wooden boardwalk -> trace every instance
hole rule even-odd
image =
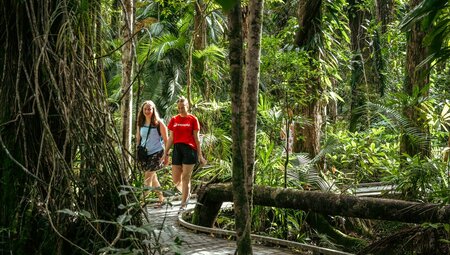
[[[154,231],[154,235],[147,242],[149,248],[152,254],[181,254],[220,255],[234,254],[236,249],[236,242],[232,237],[232,231],[216,229],[208,229],[203,232],[202,227],[192,225],[184,221],[179,213],[180,201],[172,201],[170,205],[168,204],[160,208],[153,208],[152,204],[147,207],[147,215],[149,224]],[[280,254],[301,254],[305,255],[320,254],[347,255],[348,253],[333,250],[304,244],[291,243],[290,247],[298,247],[296,248],[286,248],[287,241],[281,240],[273,239],[268,243],[259,241],[260,239],[252,237],[253,242],[253,253],[257,255]],[[393,185],[384,185],[380,183],[364,184],[356,188],[350,192],[358,196],[377,196],[383,193],[393,193],[395,188]],[[194,208],[196,200],[192,198],[187,211]],[[282,244],[278,247],[276,244]]]
[[[236,244],[235,240],[229,240],[222,236],[214,237],[213,235],[192,231],[180,225],[178,210],[180,202],[175,200],[172,205],[167,205],[157,209],[153,208],[151,204],[148,207],[148,219],[154,229],[154,237],[152,237],[148,244],[151,254],[189,254],[212,255],[231,255],[235,254]],[[283,247],[266,246],[259,243],[253,243],[253,253],[257,255],[282,254],[314,254],[311,252],[297,252],[287,248]],[[192,200],[188,207],[188,210],[193,208],[196,200]]]

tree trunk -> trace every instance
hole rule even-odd
[[[263,1],[250,1],[249,6],[249,22],[247,42],[248,47],[247,54],[246,76],[243,83],[243,59],[242,12],[239,0],[235,7],[231,10],[229,15],[230,31],[230,54],[232,113],[233,161],[233,179],[235,211],[237,242],[237,254],[252,254],[251,237],[251,216],[253,184],[255,153],[256,133],[256,119],[259,84],[259,72],[260,44],[262,29],[262,13]]]
[[[126,184],[121,181],[122,157],[118,157],[114,147],[119,143],[113,134],[115,127],[106,105],[107,100],[96,75],[97,67],[93,60],[100,52],[96,53],[94,23],[99,1],[88,1],[83,3],[52,0],[32,1],[5,1],[1,6],[0,30],[2,35],[0,51],[0,100],[2,107],[0,114],[1,131],[0,136],[0,203],[2,207],[0,222],[1,227],[0,240],[9,240],[3,250],[16,254],[52,253],[57,254],[91,253],[107,245],[118,235],[106,225],[77,219],[57,210],[80,211],[89,212],[94,218],[114,221],[123,212],[118,205],[127,203],[119,195],[119,186]],[[78,247],[74,249],[75,242]]]
[[[239,0],[231,10],[228,15],[229,30],[230,52],[229,56],[230,64],[231,92],[232,116],[232,173],[233,193],[228,194],[230,195],[229,201],[233,200],[235,205],[236,222],[244,226],[248,216],[248,200],[245,183],[244,161],[245,162],[243,143],[244,145],[244,137],[242,117],[244,116],[243,102],[241,100],[241,96],[243,92],[243,46],[242,23],[242,15],[241,2]],[[236,230],[238,237],[238,245],[243,242],[244,229],[238,228]],[[244,241],[248,242],[247,246],[251,246],[249,237]],[[216,207],[212,209],[206,209],[215,211],[221,209]],[[218,214],[210,214],[215,216]]]
[[[320,35],[321,15],[321,9],[322,1],[312,0],[300,0],[298,4],[298,8],[297,15],[299,25],[299,29],[296,34],[294,44],[301,47],[311,50],[317,50],[315,46],[311,44],[315,36]]]
[[[348,14],[349,20],[349,25],[351,32],[351,49],[353,56],[351,60],[352,71],[351,80],[351,107],[350,114],[349,131],[353,132],[364,129],[368,124],[368,117],[366,112],[361,109],[366,103],[369,91],[368,87],[370,82],[367,78],[371,70],[370,59],[370,50],[368,34],[366,29],[367,25],[363,23],[368,19],[369,14],[364,5],[364,1],[360,0],[348,0],[349,6]]]
[[[206,30],[207,29],[205,16],[206,6],[203,0],[198,0],[194,2],[195,6],[194,27],[193,38],[194,42],[193,49],[195,51],[201,51],[205,49],[207,41]],[[207,79],[205,79],[204,74],[205,66],[205,62],[204,57],[200,59],[193,59],[193,67],[192,74],[194,78],[195,84],[198,87],[202,94],[204,99],[208,102],[210,95],[210,90]]]
[[[124,19],[124,26],[122,31],[124,43],[122,50],[122,82],[121,93],[122,97],[121,102],[122,130],[122,134],[123,158],[131,159],[127,151],[131,151],[132,123],[132,84],[133,68],[134,46],[133,38],[134,28],[134,0],[125,0],[124,3],[123,15]],[[129,176],[129,172],[124,174],[124,176]]]
[[[101,2],[99,0],[96,6],[95,16],[96,24],[95,28],[96,30],[96,43],[95,41],[97,57],[102,55],[102,32],[101,34],[102,28],[102,18],[101,14],[102,14]],[[97,79],[99,87],[104,87],[103,84],[105,83],[104,78],[103,80],[104,74],[103,70],[104,68],[103,63],[103,59],[101,58],[97,58],[96,61],[97,75]]]
[[[445,223],[450,221],[450,205],[444,206],[437,204],[422,203],[399,200],[376,198],[369,198],[346,195],[340,195],[331,193],[278,188],[263,186],[254,186],[254,204],[264,206],[295,209],[315,212],[326,215],[338,215],[348,217],[394,221],[412,223]],[[215,184],[207,187],[204,192],[199,197],[200,204],[196,206],[195,213],[199,213],[198,223],[202,226],[213,227],[215,218],[220,208],[216,205],[223,202],[231,202],[233,189],[232,185],[228,184]]]
[[[382,54],[382,38],[385,37],[381,36],[386,34],[388,26],[392,20],[393,15],[395,8],[395,4],[393,0],[375,0],[376,10],[376,18],[377,22],[381,24],[381,28],[377,28],[375,32],[373,46],[374,44],[375,73],[377,77],[378,91],[380,97],[384,97],[386,88],[385,67],[385,60]]]
[[[406,75],[404,85],[404,92],[411,97],[417,98],[414,102],[418,102],[419,97],[427,97],[430,89],[426,87],[429,82],[429,73],[430,65],[428,64],[418,67],[420,63],[428,57],[428,49],[422,44],[426,34],[420,22],[419,23],[413,24],[411,30],[407,34],[406,70]],[[417,109],[419,103],[415,103],[415,105],[411,105],[405,106],[404,111],[405,116],[408,118],[412,125],[422,132],[422,137],[419,137],[419,141],[408,134],[402,135],[400,147],[400,152],[403,156],[404,153],[410,156],[419,155],[422,157],[426,157],[430,155],[431,145],[429,139],[429,130],[427,120],[423,118],[421,118],[420,113]],[[413,8],[421,2],[420,0],[410,0],[410,7]]]
[[[120,33],[120,15],[111,15],[111,34],[114,39],[118,38]],[[120,12],[121,8],[121,3],[120,5],[121,0],[113,0],[111,4],[111,7],[114,12]]]
[[[387,32],[387,27],[391,21],[392,20],[393,12],[395,11],[394,6],[394,0],[377,0],[375,1],[376,7],[376,13],[377,21],[381,23],[381,33],[383,34]]]
[[[382,44],[379,30],[376,30],[373,39],[373,49],[374,67],[375,83],[374,92],[378,92],[379,97],[383,98],[385,96],[386,86],[385,66],[385,62],[384,57],[382,53]]]
[[[320,82],[320,78],[317,72],[313,77],[309,77],[307,82],[307,91],[310,95],[306,103],[298,112],[304,116],[310,123],[300,128],[296,127],[294,137],[295,137],[294,152],[307,152],[312,159],[320,152],[320,141],[323,122],[322,116],[324,105],[321,99],[323,92]],[[310,64],[310,70],[318,70],[319,56],[318,45],[314,42],[320,41],[317,37],[322,37],[321,26],[321,5],[322,1],[312,0],[304,0],[299,1],[298,16],[299,29],[296,34],[295,43],[300,48],[309,52]]]

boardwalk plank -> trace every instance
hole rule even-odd
[[[178,211],[180,203],[179,201],[174,201],[173,206],[167,205],[155,210],[153,207],[149,206],[147,210],[151,226],[155,227],[155,233],[160,235],[159,241],[161,249],[161,254],[175,254],[178,252],[181,254],[214,255],[223,255],[234,254],[236,247],[236,241],[222,238],[216,238],[210,235],[202,233],[195,233],[181,226],[178,222]],[[253,250],[255,255],[284,254],[313,254],[308,252],[296,252],[284,247],[270,247],[259,244],[253,244]],[[190,209],[194,207],[196,201],[192,200],[188,207]]]

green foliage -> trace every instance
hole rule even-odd
[[[388,171],[389,174],[384,178],[390,182],[397,184],[397,190],[400,191],[405,198],[422,201],[441,203],[448,203],[450,194],[449,189],[449,169],[447,164],[439,160],[427,159],[422,159],[420,156],[416,155],[412,157],[407,156],[406,161],[403,168],[395,168]]]
[[[422,64],[431,63],[434,59],[438,62],[444,62],[450,58],[450,48],[449,44],[450,36],[450,20],[448,17],[450,10],[450,4],[448,0],[424,0],[419,4],[404,17],[401,24],[402,30],[407,30],[411,29],[412,25],[418,23],[422,25],[428,32],[423,43],[429,47],[430,54],[428,58],[424,60]]]
[[[104,239],[105,243],[96,243],[95,250],[100,253],[109,254],[130,254],[130,249],[132,249],[134,254],[141,254],[145,251],[160,254],[162,253],[159,243],[161,232],[153,220],[148,218],[145,205],[150,201],[144,199],[142,194],[149,189],[141,186],[136,186],[122,185],[118,195],[122,197],[135,197],[137,201],[141,200],[144,202],[132,202],[128,199],[123,199],[130,202],[118,206],[120,213],[112,219],[104,219],[85,210],[74,210],[66,208],[56,211],[61,217],[72,222],[76,222],[81,225],[83,223],[87,225],[98,227],[101,226],[109,229],[113,229],[117,230],[116,236],[112,242],[108,242]],[[136,216],[143,216],[142,220],[136,221]],[[103,233],[95,232],[96,235],[103,237]],[[123,246],[124,243],[129,243],[129,246]],[[108,246],[101,246],[106,244]]]
[[[212,183],[217,182],[225,182],[231,180],[231,158],[232,154],[231,123],[231,106],[229,102],[215,102],[217,101],[204,102],[199,99],[194,98],[192,113],[198,117],[201,127],[201,135],[202,151],[205,158],[208,162],[209,167],[194,171],[193,178],[200,185],[204,182]]]
[[[66,10],[60,5],[48,25],[52,33],[38,36],[50,40],[48,45],[32,45],[33,49],[51,49],[42,53],[46,61],[56,63],[43,67],[29,68],[25,62],[19,65],[14,58],[8,58],[0,72],[3,86],[0,93],[5,106],[0,119],[1,137],[17,160],[22,163],[28,161],[26,171],[11,159],[4,150],[0,150],[1,196],[2,207],[0,234],[3,242],[6,236],[18,241],[8,247],[21,253],[39,252],[43,254],[56,253],[50,248],[60,241],[49,221],[56,214],[59,220],[56,224],[77,245],[111,253],[130,252],[120,244],[108,246],[118,233],[117,228],[124,231],[118,240],[127,242],[139,252],[144,245],[157,243],[157,234],[149,224],[139,222],[141,193],[150,189],[143,187],[141,173],[134,173],[132,185],[118,188],[118,173],[124,164],[118,156],[117,143],[108,141],[118,132],[102,122],[109,110],[114,111],[119,108],[121,96],[121,39],[116,38],[119,28],[111,25],[121,12],[112,8],[109,1],[70,1],[69,12],[60,20],[58,15]],[[303,126],[307,124],[302,116],[286,116],[287,108],[302,107],[310,98],[339,99],[339,117],[344,118],[349,107],[349,74],[351,70],[347,5],[345,0],[323,1],[322,39],[316,42],[320,53],[320,61],[312,71],[307,52],[295,49],[292,42],[299,25],[296,15],[297,1],[268,0],[264,16],[261,64],[261,93],[259,97],[255,183],[279,187],[283,185],[300,189],[309,188],[338,192],[341,185],[380,180],[396,183],[399,189],[408,199],[449,203],[449,165],[440,159],[448,144],[450,118],[449,101],[449,66],[437,65],[431,74],[430,97],[426,98],[418,90],[413,97],[391,94],[402,89],[405,58],[405,34],[399,30],[399,20],[407,1],[394,1],[400,6],[386,32],[381,35],[381,54],[386,61],[387,99],[372,97],[377,104],[369,104],[370,110],[375,112],[372,127],[361,133],[349,133],[341,122],[327,128],[320,155],[312,159],[300,153],[286,158],[280,133],[287,119],[296,121]],[[135,37],[137,58],[133,89],[138,95],[137,101],[149,99],[155,100],[163,118],[175,114],[173,103],[179,94],[183,94],[186,81],[186,65],[192,38],[195,1],[158,0],[136,2],[137,30]],[[194,171],[194,184],[202,185],[206,182],[222,182],[231,180],[231,107],[229,101],[226,25],[226,19],[217,4],[226,12],[239,1],[218,1],[214,4],[208,1],[206,13],[208,44],[205,49],[192,52],[194,60],[204,60],[205,66],[203,77],[215,101],[204,101],[200,84],[193,80],[192,112],[198,116],[202,126],[202,148],[210,166]],[[448,1],[426,0],[406,16],[402,24],[405,28],[417,21],[431,27],[424,43],[429,46],[432,54],[428,61],[448,59],[449,19]],[[299,241],[305,239],[304,214],[298,211],[256,207],[253,224],[255,231]],[[27,54],[21,58],[32,59],[32,54],[13,47],[29,41],[16,42],[16,33],[30,29],[21,23],[16,28],[11,21],[25,17],[14,13],[9,19],[1,19],[2,28],[15,27],[7,33],[0,56],[7,56],[8,52]],[[405,134],[419,144],[431,141],[433,148],[431,159],[398,155],[398,137]],[[401,107],[415,105],[427,127],[415,127],[402,114]],[[33,81],[35,75],[45,78],[38,83],[51,84],[38,92],[56,90],[43,95],[23,89],[34,88],[26,81]],[[39,110],[26,104],[35,100],[49,98],[44,107],[51,115],[32,118]],[[90,65],[101,61],[106,85],[97,90],[95,71]],[[323,90],[320,95],[313,95],[307,85],[312,77],[319,77]],[[48,185],[42,185],[42,179],[58,181],[49,194],[56,204],[44,204]],[[164,191],[172,186],[169,173],[159,172]],[[110,105],[107,110],[90,104],[101,100],[102,92]],[[327,172],[317,171],[316,164],[325,158],[328,166]],[[378,28],[373,20],[366,20],[370,33]],[[33,125],[43,120],[47,122],[33,126],[33,136],[27,133],[29,122]],[[42,153],[25,161],[25,151]],[[52,31],[63,20],[66,32]],[[52,84],[51,73],[64,82]],[[120,124],[120,114],[116,110],[113,121]],[[5,15],[14,8],[5,2]],[[431,137],[425,137],[422,128],[429,128]],[[101,16],[100,27],[94,26],[97,15]],[[17,70],[30,76],[18,79]],[[401,166],[399,156],[404,156],[407,164]],[[101,115],[89,115],[94,107]],[[64,87],[69,84],[83,84],[78,87]],[[10,97],[22,93],[26,98]],[[76,96],[64,97],[76,90]],[[68,76],[57,74],[62,69]],[[233,225],[225,219],[221,224]],[[73,116],[64,116],[72,109]],[[61,147],[70,148],[62,154]],[[68,133],[63,133],[64,127],[69,127]],[[97,43],[102,50],[96,53]],[[31,37],[31,33],[25,33],[23,37]],[[36,37],[32,43],[41,42]],[[63,139],[71,136],[70,142]],[[14,84],[20,84],[14,91]]]
[[[338,142],[337,149],[327,156],[327,163],[332,172],[336,171],[355,183],[364,182],[379,181],[386,174],[388,170],[397,169],[399,165],[398,150],[398,140],[395,134],[388,134],[386,128],[382,127],[372,128],[364,132],[337,131],[329,134],[328,139],[334,139]]]
[[[305,219],[305,212],[297,210],[279,208],[275,208],[259,206],[255,206],[252,211],[252,228],[255,234],[277,238],[284,240],[287,236],[287,240],[298,242],[304,242],[306,238],[304,217]]]
[[[208,85],[208,93],[218,99],[224,100],[228,98],[229,86],[228,79],[224,79],[227,75],[228,67],[224,66],[225,61],[226,57],[226,50],[214,44],[208,46],[202,50],[197,50],[193,52],[193,59],[203,60],[204,69],[201,75],[203,78],[202,83],[194,87],[195,91],[200,95],[202,94],[200,87]]]
[[[259,185],[265,185],[275,187],[279,187],[284,185],[283,177],[284,175],[284,166],[283,168],[284,159],[282,153],[281,147],[272,142],[265,132],[258,132],[257,137],[257,148],[256,153],[257,163],[255,168],[256,178],[255,183]]]

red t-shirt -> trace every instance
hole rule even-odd
[[[197,150],[197,146],[195,142],[194,136],[193,134],[194,130],[200,130],[200,125],[197,118],[193,115],[189,114],[185,117],[180,116],[182,115],[177,115],[172,117],[168,125],[168,129],[172,131],[173,137],[173,143],[175,144],[179,143],[183,143],[188,145],[195,150]]]

